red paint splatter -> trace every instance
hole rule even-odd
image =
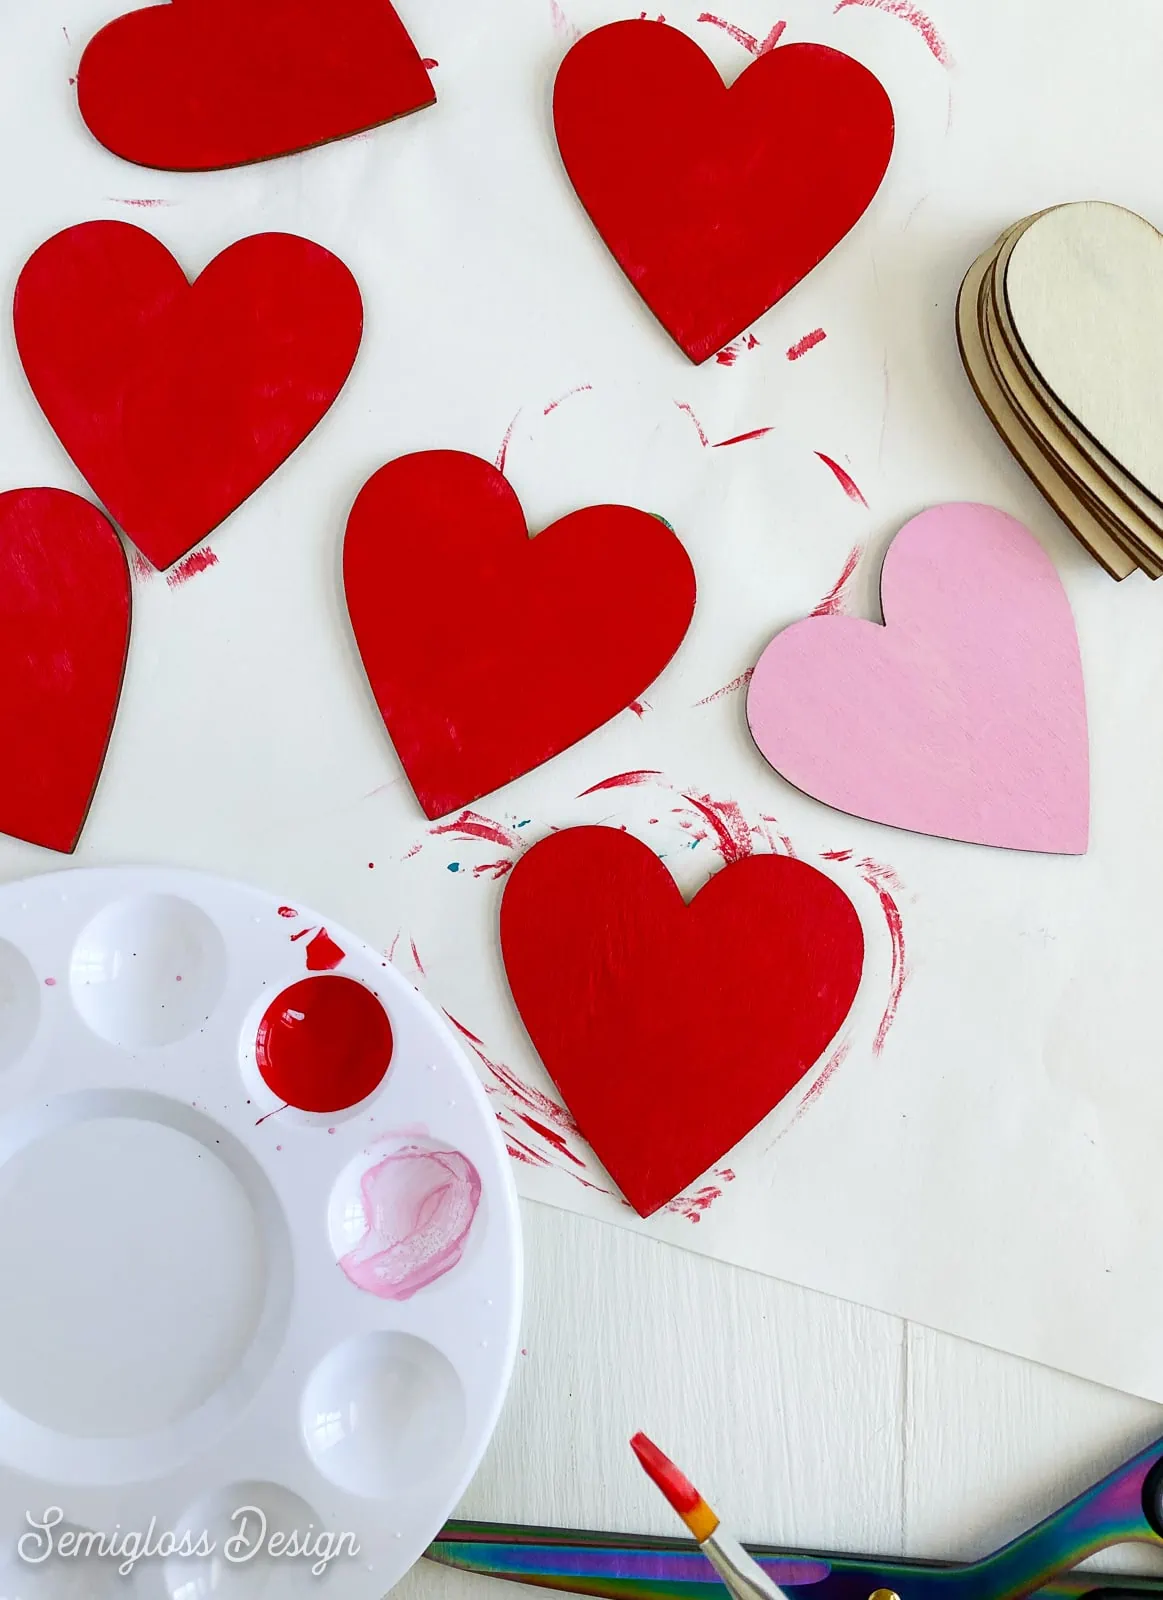
[[[717,364],[724,366],[734,366],[740,355],[759,346],[759,341],[752,333],[734,340],[717,353],[715,359]]]
[[[652,709],[651,704],[647,701],[645,699],[632,701],[628,709],[641,719],[648,710]]]
[[[867,508],[868,503],[863,494],[849,473],[833,459],[821,452],[817,451],[816,455],[832,472],[849,499],[858,502]]]
[[[495,464],[498,471],[504,472],[507,459],[508,450],[511,442],[516,423],[520,415],[520,407],[514,415],[505,432],[499,450],[495,459]]]
[[[852,5],[867,6],[897,17],[907,22],[919,32],[933,56],[941,65],[948,67],[952,64],[950,53],[930,18],[909,0],[839,0],[834,9],[834,14]]]
[[[419,841],[412,846],[400,859],[402,861],[410,859],[419,853],[423,847],[423,841]]]
[[[726,865],[753,855],[752,829],[735,801],[717,801],[706,795],[700,797],[684,792],[683,799],[696,808],[709,822],[716,838],[715,849]]]
[[[844,609],[846,588],[855,572],[864,548],[857,543],[850,551],[840,575],[830,590],[824,595],[810,614],[812,617],[831,616],[842,613]]]
[[[755,668],[747,669],[728,683],[694,703],[697,708],[714,703],[746,686],[750,682]]]
[[[716,443],[711,447],[717,449],[733,445],[741,442],[745,442],[757,439],[773,431],[772,427],[768,426],[752,430]]]
[[[707,448],[710,442],[691,405],[686,402],[674,401],[675,406],[688,416],[696,429],[702,446]]]
[[[548,416],[563,403],[570,398],[580,393],[592,391],[593,386],[589,382],[574,387],[558,398],[551,401],[543,410],[543,416]]]
[[[709,1184],[676,1197],[662,1208],[664,1212],[680,1216],[693,1223],[700,1223],[703,1216],[722,1195],[723,1189],[719,1186],[735,1181],[735,1173],[731,1168],[713,1169],[711,1176],[720,1181],[716,1184]]]
[[[172,588],[176,588],[198,574],[218,564],[218,557],[209,545],[192,552],[177,563],[167,575],[167,584]]]
[[[51,988],[56,986],[57,982],[56,977],[46,977],[44,980],[44,985]]]
[[[271,1003],[261,1019],[255,1040],[255,1060],[264,1082],[286,1104],[308,1112],[336,1112],[360,1103],[378,1088],[388,1070],[393,1050],[393,1036],[388,1016],[377,997],[361,983],[343,976],[306,978],[288,987]]]
[[[889,1031],[895,1019],[908,973],[902,917],[893,892],[900,889],[900,882],[892,868],[866,858],[857,863],[857,869],[864,880],[877,895],[890,937],[892,954],[889,998],[875,1035],[872,1048],[874,1054],[879,1055],[882,1051]]]
[[[654,778],[661,777],[661,773],[651,769],[641,769],[618,774],[601,781],[580,793],[579,798],[604,790],[633,786],[645,783]]]
[[[787,349],[786,356],[789,361],[796,361],[826,339],[826,332],[822,327],[818,327],[805,335]]]
[[[150,562],[134,548],[130,553],[130,566],[133,577],[141,581],[147,581],[156,575],[156,570]]]
[[[507,849],[518,849],[520,844],[518,836],[500,823],[472,810],[465,810],[455,820],[432,827],[428,830],[430,835],[450,835],[460,841],[484,840]]]
[[[136,208],[150,209],[169,206],[171,201],[161,198],[141,198],[107,197],[113,203],[117,203]]]
[[[314,931],[314,926],[309,926],[289,936],[292,943],[296,942],[305,937]]]
[[[314,972],[330,972],[345,958],[346,952],[333,941],[324,927],[311,939],[306,948],[306,965],[308,970]]]
[[[286,905],[282,905],[278,907],[278,915],[283,918],[288,919],[292,919],[297,918],[299,914],[296,909]]]
[[[418,950],[414,939],[410,939],[410,947],[414,963],[421,976],[426,976],[426,972],[419,956]]]
[[[501,860],[493,862],[480,864],[473,866],[472,875],[476,878],[489,873],[495,882],[507,875],[515,864],[513,860]]]
[[[559,37],[575,42],[581,37],[581,31],[568,17],[557,0],[549,0],[551,23],[555,34]]]
[[[421,65],[427,70],[431,70],[439,67],[440,63],[434,58],[422,58]]]

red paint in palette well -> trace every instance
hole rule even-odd
[[[269,1005],[260,1022],[254,1044],[257,1067],[266,1085],[286,1105],[309,1112],[335,1113],[360,1103],[376,1090],[387,1073],[394,1049],[390,1020],[376,995],[352,978],[329,975],[304,979],[288,987]]]

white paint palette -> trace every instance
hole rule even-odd
[[[958,300],[958,334],[964,365],[981,402],[1013,454],[1075,534],[1112,576],[1121,579],[1138,568],[1154,579],[1163,574],[1163,456],[1159,449],[1158,362],[1163,346],[1163,238],[1143,217],[1102,201],[1052,207],[1013,226],[969,269]]]
[[[51,1600],[131,1592],[137,1600],[200,1600],[204,1596],[383,1595],[422,1552],[462,1493],[491,1435],[511,1372],[519,1315],[521,1263],[515,1190],[487,1098],[444,1021],[380,955],[322,919],[251,889],[181,870],[108,869],[58,872],[0,888],[0,1477],[0,1592]],[[113,1557],[62,1555],[29,1564],[15,1542],[48,1507],[91,1534],[145,1530],[204,1538],[202,1553],[141,1560],[129,1591]],[[318,1577],[315,1560],[343,1533],[352,1535]],[[24,1554],[42,1554],[48,1535],[34,1534]],[[235,1511],[257,1506],[242,1531]]]

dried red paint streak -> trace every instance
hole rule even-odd
[[[821,859],[837,862],[846,862],[851,860],[853,856],[853,851],[851,848],[826,851],[822,853]]]
[[[773,431],[772,427],[768,426],[752,430],[716,443],[711,447],[717,449],[760,438]]]
[[[306,966],[309,971],[318,972],[331,972],[345,958],[346,952],[333,941],[324,928],[319,930],[306,946]]]
[[[543,416],[549,415],[568,399],[578,394],[592,391],[593,386],[589,382],[574,387],[561,396],[551,401],[543,410]]]
[[[512,869],[515,864],[513,860],[500,860],[493,862],[475,865],[472,870],[472,877],[477,878],[489,873],[495,882],[507,875]]]
[[[423,847],[423,842],[418,840],[401,858],[402,861],[410,859],[419,853]]]
[[[526,1125],[543,1138],[556,1150],[577,1166],[584,1169],[585,1161],[574,1153],[561,1133],[547,1126],[525,1113],[520,1113],[520,1118]]]
[[[557,0],[550,0],[550,14],[553,30],[557,36],[575,42],[581,37],[581,31],[568,17]]]
[[[655,778],[662,778],[661,772],[651,769],[640,769],[621,773],[600,781],[580,793],[578,799],[601,791],[644,784]]]
[[[736,1175],[731,1168],[713,1169],[711,1176],[719,1180],[718,1184],[709,1184],[677,1197],[662,1208],[664,1212],[680,1216],[693,1223],[700,1223],[703,1216],[722,1195],[723,1186],[735,1180]]]
[[[868,6],[904,20],[918,31],[935,59],[944,66],[949,67],[952,63],[950,53],[930,18],[909,0],[839,0],[834,9],[834,14],[852,5]]]
[[[688,416],[696,429],[702,447],[708,447],[710,442],[691,405],[686,402],[675,401],[674,403],[678,409]]]
[[[156,570],[148,560],[136,550],[131,550],[130,555],[130,566],[133,577],[142,581],[147,581],[156,575]]]
[[[837,580],[830,590],[824,595],[810,614],[813,617],[832,616],[842,613],[844,609],[846,588],[854,574],[863,552],[863,546],[858,544],[853,547]]]
[[[831,1055],[814,1081],[802,1097],[789,1127],[794,1126],[818,1099],[837,1071],[847,1058],[851,1050],[851,1041],[844,1041]]]
[[[787,26],[786,21],[778,21],[772,28],[762,41],[731,22],[711,14],[703,12],[696,18],[699,22],[713,25],[721,29],[750,53],[757,56],[763,56],[775,47]]]
[[[877,895],[889,934],[892,952],[889,997],[873,1041],[873,1053],[879,1055],[882,1051],[889,1031],[895,1020],[904,986],[908,976],[905,940],[902,916],[893,892],[900,888],[899,879],[890,867],[865,858],[857,864],[857,868],[866,883]]]
[[[177,563],[167,575],[167,585],[172,588],[178,587],[196,575],[217,565],[218,559],[211,546],[205,546],[192,552]]]
[[[505,432],[495,462],[497,470],[504,472],[509,448],[517,421],[520,415],[520,408],[514,415]]]
[[[263,1125],[268,1120],[289,1108],[287,1102],[278,1106],[257,1119],[255,1123],[256,1127]]]
[[[734,366],[741,355],[748,351],[757,347],[760,342],[752,333],[734,340],[717,353],[715,358],[717,365],[728,366]]]
[[[290,919],[298,918],[298,911],[287,905],[278,906],[278,915],[283,918]]]
[[[162,198],[141,198],[109,197],[112,202],[140,209],[152,209],[170,206],[171,202]]]
[[[523,1164],[534,1166],[545,1166],[549,1164],[545,1157],[538,1154],[536,1155],[525,1146],[517,1147],[507,1140],[506,1145],[507,1154],[513,1159]]]
[[[840,465],[824,453],[817,451],[815,453],[818,459],[830,469],[849,499],[858,502],[867,508],[868,503],[863,494],[849,473]]]
[[[755,668],[747,669],[737,677],[705,697],[695,702],[695,707],[700,707],[714,703],[746,686],[750,682]]]
[[[419,974],[426,977],[426,971],[421,961],[416,944],[414,939],[410,939],[410,948],[414,963]]]
[[[789,361],[796,361],[827,338],[825,330],[821,327],[811,331],[787,349],[786,356]]]
[[[767,814],[761,814],[759,828],[773,853],[779,853],[776,843],[789,858],[798,859],[797,852],[790,837],[780,829],[778,819]]]
[[[387,958],[389,963],[394,963],[396,949],[402,934],[402,930],[399,930],[393,940],[387,952]]]
[[[516,849],[521,844],[517,834],[494,820],[472,810],[465,810],[455,820],[429,828],[429,836],[450,835],[461,841],[484,840],[507,849]]]
[[[754,853],[752,830],[737,803],[732,801],[715,801],[709,796],[698,797],[684,792],[683,799],[696,808],[710,824],[716,839],[716,851],[728,865],[748,857]]]
[[[650,703],[644,700],[636,700],[631,702],[628,709],[638,717],[642,718],[648,710],[652,709]]]

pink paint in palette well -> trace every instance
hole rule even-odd
[[[476,1168],[466,1156],[451,1149],[410,1144],[390,1151],[363,1172],[359,1186],[364,1234],[356,1246],[338,1259],[342,1271],[357,1288],[383,1299],[403,1302],[453,1269],[462,1258],[480,1202],[482,1184]]]

